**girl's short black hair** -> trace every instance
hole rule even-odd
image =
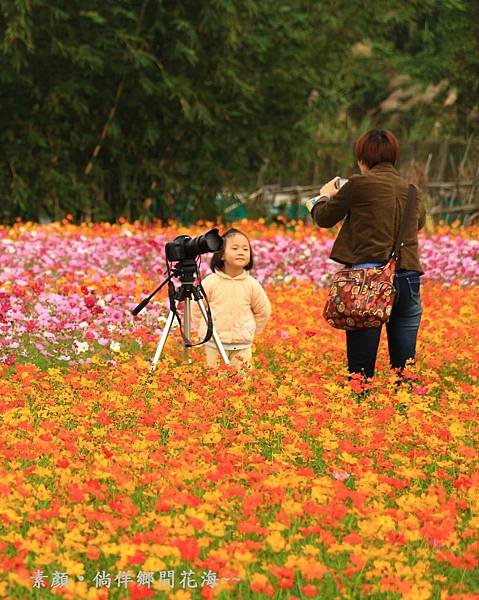
[[[245,267],[245,270],[252,270],[254,263],[253,256],[253,252],[249,238],[243,233],[237,229],[233,228],[229,228],[222,236],[226,244],[226,239],[235,235],[239,234],[246,238],[248,242],[249,247],[250,251],[250,259],[248,263]],[[224,271],[224,262],[223,258],[224,250],[224,246],[223,249],[219,251],[214,253],[211,259],[210,263],[210,267],[213,272],[217,270]]]

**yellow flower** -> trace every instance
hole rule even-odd
[[[320,502],[325,503],[329,500],[331,493],[331,481],[329,477],[320,477],[313,480],[313,484],[311,488],[311,498]]]
[[[50,467],[45,467],[37,466],[35,470],[35,475],[39,477],[48,477],[53,475],[53,469]]]
[[[166,570],[166,565],[164,561],[157,557],[153,556],[149,556],[146,560],[142,566],[142,570],[146,572],[147,571],[151,571],[153,572]]]
[[[349,464],[356,464],[358,461],[358,459],[350,454],[346,452],[344,452],[340,455],[340,459],[345,462]]]
[[[70,576],[79,577],[85,575],[85,569],[83,564],[74,560],[69,559],[65,561],[64,566]]]
[[[374,569],[371,569],[371,573],[375,576],[383,576],[391,574],[395,570],[395,566],[394,566],[387,560],[382,559],[378,559],[373,562]]]
[[[308,555],[315,556],[317,555],[319,551],[318,548],[315,547],[310,544],[307,544],[302,547],[302,552],[303,552]]]
[[[276,522],[276,521],[269,524],[268,529],[273,532],[277,531],[278,532],[283,531],[287,528],[286,525],[280,522]]]
[[[119,545],[115,543],[108,543],[103,546],[102,549],[103,554],[108,555],[115,555],[119,553]]]
[[[175,600],[190,600],[191,598],[191,594],[189,591],[180,589],[176,591],[169,595],[169,598]]]
[[[164,545],[155,544],[150,547],[150,555],[158,557],[165,557],[180,558],[180,552],[178,548]]]
[[[422,539],[419,530],[408,530],[404,532],[404,536],[407,541],[410,542],[420,541]]]
[[[462,423],[456,422],[454,423],[453,423],[449,426],[449,430],[451,434],[454,438],[458,438],[463,437],[466,435],[466,430]]]
[[[404,600],[430,600],[431,596],[432,587],[430,583],[426,581],[420,581],[422,582],[415,583],[408,592],[403,595]]]
[[[46,488],[44,484],[40,484],[36,490],[35,493],[36,498],[41,501],[47,500],[51,498],[51,492]]]
[[[276,391],[276,395],[280,398],[282,399],[286,398],[292,394],[292,390],[286,386],[281,384],[277,389]]]
[[[285,548],[286,542],[283,537],[279,532],[275,531],[266,536],[267,543],[271,546],[272,550],[276,552],[280,551]]]
[[[249,564],[255,560],[255,557],[251,552],[247,551],[242,552],[237,550],[234,554],[234,559],[235,563],[237,562],[241,564]]]
[[[364,520],[359,523],[359,530],[362,536],[369,538],[374,538],[383,535],[389,531],[393,531],[396,526],[395,522],[390,516],[384,515],[380,515],[375,517],[372,516]]]
[[[211,521],[205,521],[204,531],[216,537],[221,537],[225,535],[225,531],[224,524],[219,520],[215,520]]]
[[[396,564],[395,568],[396,574],[398,577],[406,579],[417,579],[423,576],[427,571],[426,564],[422,561],[417,561],[413,566],[409,566],[402,564]]]
[[[68,585],[67,587],[68,597],[91,600],[95,600],[98,596],[98,590],[94,587],[90,587],[86,581],[78,581],[73,578],[69,573]],[[94,590],[95,595],[90,594],[90,590]]]
[[[323,430],[318,437],[322,444],[325,450],[334,450],[338,448],[338,442],[335,435],[327,430]]]
[[[251,586],[258,586],[265,587],[269,582],[267,576],[261,573],[255,573],[251,578]]]
[[[289,556],[286,561],[285,565],[286,567],[299,570],[305,578],[309,580],[314,579],[321,579],[326,572],[326,568],[323,564],[312,558],[308,557],[303,557]]]
[[[218,443],[221,439],[221,434],[216,432],[211,432],[203,436],[203,442],[207,444],[214,444]]]

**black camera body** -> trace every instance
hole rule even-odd
[[[220,251],[223,248],[224,242],[216,227],[203,234],[195,238],[185,235],[178,236],[171,242],[165,243],[165,252],[167,261],[171,262],[175,262],[194,259],[201,254]]]

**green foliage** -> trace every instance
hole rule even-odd
[[[357,135],[372,125],[388,126],[398,132],[403,139],[441,139],[445,134],[457,140],[478,130],[479,8],[473,0],[428,0],[354,3],[347,0],[265,0],[143,1],[109,0],[0,0],[1,202],[0,219],[60,219],[70,212],[75,219],[159,218],[214,218],[221,210],[213,200],[222,192],[253,189],[264,182],[301,183],[330,174],[332,167],[348,168],[352,157],[331,142],[351,145]]]

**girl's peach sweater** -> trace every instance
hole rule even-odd
[[[205,277],[202,283],[212,314],[214,326],[222,342],[226,344],[251,344],[256,333],[260,333],[263,329],[271,314],[271,304],[260,283],[246,271],[235,277],[230,276],[221,271],[217,271]],[[206,332],[206,324],[201,314],[196,302],[192,302],[192,328],[197,331],[202,340]]]

